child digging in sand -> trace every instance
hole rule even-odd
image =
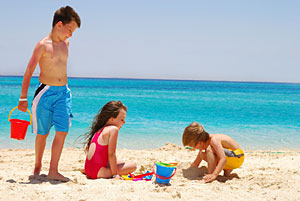
[[[69,129],[71,113],[71,98],[70,91],[67,85],[67,64],[69,44],[68,38],[71,37],[76,28],[79,28],[81,23],[80,18],[73,8],[66,6],[67,7],[62,7],[56,11],[53,18],[52,27],[50,34],[38,42],[34,49],[33,53],[26,70],[24,74],[21,95],[19,100],[18,109],[21,111],[26,112],[28,106],[27,97],[27,93],[32,75],[38,63],[40,68],[39,83],[36,90],[32,105],[33,123],[33,131],[36,135],[35,146],[35,162],[34,175],[39,175],[42,167],[42,159],[48,135],[51,128],[54,124],[56,132],[52,145],[50,166],[48,176],[49,179],[53,180],[68,181],[69,179],[65,177],[58,172],[58,165],[65,139]]]
[[[125,162],[117,160],[116,154],[116,150],[118,135],[120,128],[125,124],[125,120],[127,113],[127,107],[120,101],[110,101],[104,105],[100,111],[95,117],[93,121],[91,129],[85,136],[85,144],[87,148],[87,154],[85,164],[85,168],[80,171],[86,174],[89,178],[93,179],[102,178],[107,178],[122,179],[121,175],[126,175],[136,170],[136,164],[133,162]]]
[[[208,134],[204,129],[202,125],[196,122],[194,122],[185,128],[182,138],[183,146],[189,146],[195,149],[199,149],[199,153],[194,161],[190,166],[190,168],[194,167],[198,167],[201,161],[204,160],[208,163],[208,173],[203,178],[204,182],[210,182],[216,179],[216,178],[223,169],[224,171],[224,176],[229,176],[233,169],[239,168],[242,164],[244,160],[244,153],[243,151],[235,140],[228,136],[223,134]]]

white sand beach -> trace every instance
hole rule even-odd
[[[0,149],[0,200],[76,200],[80,201],[89,200],[115,200],[119,201],[136,200],[236,200],[300,200],[300,150],[279,150],[273,151],[245,150],[245,161],[241,168],[234,170],[232,176],[226,178],[221,175],[216,180],[211,183],[205,184],[200,181],[201,177],[206,170],[206,162],[201,162],[199,168],[187,169],[197,153],[174,144],[168,144],[158,149],[139,150],[117,149],[117,155],[118,159],[135,161],[138,167],[135,174],[143,173],[147,170],[152,171],[153,164],[158,161],[167,162],[178,162],[178,167],[177,172],[171,180],[169,185],[156,184],[154,176],[151,181],[135,181],[104,179],[90,180],[78,170],[84,166],[85,155],[82,149],[69,148],[65,148],[62,153],[59,168],[61,173],[71,179],[71,181],[64,183],[56,181],[51,181],[46,178],[48,170],[50,158],[50,150],[45,151],[42,171],[40,176],[36,177],[31,176],[33,170],[34,160],[34,150],[26,149]]]

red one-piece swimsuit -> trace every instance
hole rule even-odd
[[[97,175],[101,167],[106,167],[108,163],[108,145],[100,145],[97,141],[98,138],[102,132],[104,128],[103,127],[100,131],[96,132],[93,138],[92,139],[91,144],[94,143],[96,144],[96,149],[94,154],[90,160],[89,161],[88,156],[86,156],[85,167],[85,171],[87,176],[92,179],[97,179]]]

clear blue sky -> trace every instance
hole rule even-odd
[[[84,77],[136,78],[179,79],[214,80],[300,82],[300,1],[285,0],[253,0],[249,1],[231,0],[208,1],[170,0],[142,0],[126,1],[122,0],[92,1],[63,1],[53,0],[49,1],[33,0],[19,1],[12,0],[0,2],[0,22],[1,26],[0,37],[0,52],[1,58],[0,75],[19,75],[23,74],[36,43],[50,32],[54,12],[61,6],[70,5],[78,12],[82,21],[82,27],[78,29],[70,40],[70,48],[68,66],[68,75]]]

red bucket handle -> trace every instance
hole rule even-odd
[[[159,176],[161,175],[156,174],[155,169],[155,164],[154,162],[153,169],[153,174],[160,179],[166,180],[171,178],[175,175],[177,168],[176,166],[175,170],[171,176],[169,177]]]
[[[12,112],[19,107],[17,106],[15,107],[11,110],[9,114],[8,121],[10,121],[10,117]],[[31,125],[32,121],[32,117],[31,113],[27,107],[27,112],[29,113],[30,117],[30,124],[28,125]]]

